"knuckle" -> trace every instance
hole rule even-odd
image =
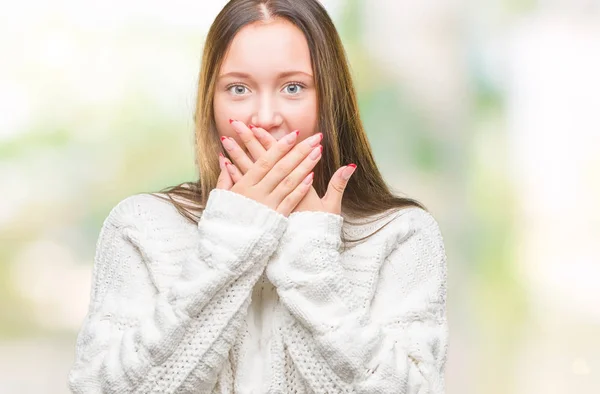
[[[288,160],[283,160],[281,161],[275,166],[277,173],[283,176],[286,176],[292,172],[295,168],[295,166]]]
[[[270,164],[265,158],[261,157],[256,162],[258,166],[261,170],[267,171],[271,169],[271,165]]]
[[[336,183],[332,184],[333,189],[339,193],[343,193],[345,188],[344,186]]]
[[[293,189],[295,186],[295,181],[292,177],[288,175],[283,179],[281,183],[283,187],[284,187],[287,189]]]

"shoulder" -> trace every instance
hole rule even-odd
[[[114,226],[142,229],[169,227],[179,227],[193,224],[189,222],[180,214],[172,203],[152,194],[146,193],[141,193],[128,196],[119,201],[110,211],[105,221],[105,224],[109,223]]]
[[[389,255],[386,259],[390,265],[394,267],[394,272],[398,273],[401,279],[411,286],[432,285],[437,294],[445,294],[445,283],[447,276],[447,256],[442,233],[438,222],[431,213],[420,208],[415,207],[404,210],[396,219],[395,233],[397,237]]]
[[[380,235],[376,234],[375,238],[396,238],[397,240],[406,239],[412,237],[419,237],[426,236],[436,238],[441,238],[441,230],[438,222],[431,213],[419,207],[409,207],[400,209],[391,209],[376,215],[364,218],[358,219],[350,217],[350,221],[344,220],[348,232],[352,234],[357,234],[364,235],[372,233],[379,229]]]
[[[446,254],[442,232],[439,224],[433,214],[419,207],[408,207],[410,208],[397,209],[387,212],[378,222],[377,228],[382,227],[381,234],[385,246],[384,251],[384,256],[389,256],[394,252],[410,255],[421,258],[422,257],[443,262]]]
[[[442,235],[440,225],[432,213],[418,207],[410,207],[398,212],[397,216],[394,220],[398,222],[396,225],[398,225],[411,228],[410,229],[411,234],[426,234],[430,236],[442,238]]]
[[[129,196],[119,201],[110,211],[101,228],[96,248],[96,259],[101,266],[103,261],[108,265],[119,263],[118,271],[128,273],[132,275],[145,275],[139,271],[141,265],[130,263],[134,261],[144,261],[146,267],[149,271],[151,280],[156,287],[161,288],[168,282],[168,278],[176,276],[179,271],[184,255],[194,250],[197,243],[197,226],[183,217],[172,203],[152,194],[143,193]]]
[[[418,207],[411,207],[399,211],[391,223],[394,232],[397,237],[397,246],[402,245],[404,243],[409,243],[421,250],[426,250],[440,256],[444,256],[445,252],[444,241],[440,225],[432,213]]]

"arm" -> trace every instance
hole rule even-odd
[[[169,250],[175,250],[179,237],[186,236],[174,222],[180,217],[174,212],[164,213],[165,204],[154,197],[141,195],[125,199],[113,209],[104,223],[97,244],[89,310],[77,339],[75,363],[69,374],[70,389],[76,393],[163,393],[188,392],[192,386],[199,392],[210,392],[247,313],[252,288],[262,273],[270,255],[275,251],[288,219],[260,203],[229,191],[214,189],[211,193],[197,229],[198,247],[190,252],[181,264],[181,272],[166,289],[159,291],[153,280],[151,267],[172,267]]]
[[[343,220],[341,216],[327,213],[301,212],[290,215],[288,228],[282,239],[281,250],[267,268],[267,275],[277,289],[282,302],[295,322],[288,323],[286,330],[288,351],[314,392],[326,390],[362,393],[444,393],[444,369],[447,345],[447,326],[445,310],[446,288],[446,259],[441,232],[432,216],[420,210],[406,213],[410,226],[396,225],[394,246],[382,265],[375,294],[369,308],[362,308],[340,263],[341,228]]]

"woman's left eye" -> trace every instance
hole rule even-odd
[[[299,84],[292,83],[292,84],[287,85],[285,88],[286,93],[294,95],[299,93],[303,87]]]

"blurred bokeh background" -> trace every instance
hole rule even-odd
[[[447,370],[448,394],[600,393],[600,1],[588,0],[437,0],[325,0],[346,45],[359,93],[362,114],[378,163],[392,187],[425,203],[441,225],[448,253],[450,346]],[[24,0],[5,5],[0,15],[0,363],[0,393],[67,393],[66,376],[73,359],[75,336],[86,312],[95,244],[103,221],[116,202],[131,194],[152,191],[195,178],[192,117],[203,39],[224,0],[118,1]]]

